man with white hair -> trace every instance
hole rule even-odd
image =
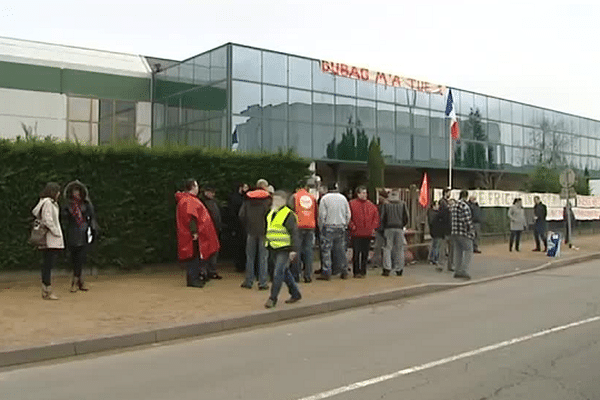
[[[278,297],[281,287],[284,282],[287,286],[291,297],[284,302],[289,303],[295,303],[301,299],[301,295],[298,287],[289,267],[291,262],[297,255],[297,247],[299,242],[297,222],[295,213],[286,204],[289,197],[285,191],[276,191],[273,195],[273,199],[271,209],[266,218],[267,230],[266,228],[265,244],[269,252],[269,257],[273,259],[275,268],[274,269],[273,280],[271,288],[271,293],[265,305],[266,308],[272,308],[276,306]]]

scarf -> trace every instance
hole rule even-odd
[[[81,210],[81,201],[76,200],[72,200],[70,206],[70,211],[77,223],[80,227],[84,225],[85,221]]]

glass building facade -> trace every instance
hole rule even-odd
[[[446,169],[448,164],[448,122],[445,117],[446,95],[383,84],[324,72],[319,60],[233,44],[228,44],[187,60],[155,74],[153,93],[153,145],[174,144],[215,148],[236,148],[246,152],[272,152],[293,150],[301,156],[318,161],[366,162],[369,143],[376,138],[380,140],[382,151],[388,165]],[[452,93],[461,128],[461,139],[453,153],[455,169],[525,172],[541,162],[595,172],[600,171],[600,122],[581,117],[453,88]]]

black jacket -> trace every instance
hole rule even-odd
[[[451,224],[452,220],[451,221],[450,205],[448,201],[443,197],[439,202],[439,215],[440,221],[439,221],[441,228],[440,228],[443,232],[445,237],[451,234],[451,230],[452,228]]]
[[[471,201],[467,202],[471,210],[472,218],[472,222],[475,223],[480,223],[483,221],[482,218],[481,208],[477,202],[469,202]]]
[[[214,225],[218,234],[222,230],[223,226],[220,209],[217,203],[214,199],[202,198],[202,202],[206,207],[210,214]]]
[[[545,223],[547,215],[547,206],[540,202],[534,206],[534,215],[536,218],[536,223]]]
[[[431,238],[444,238],[445,234],[444,216],[439,210],[429,209],[428,212],[428,220]]]
[[[66,245],[69,247],[79,247],[89,244],[88,237],[88,227],[92,235],[92,241],[97,240],[98,231],[98,227],[94,208],[91,202],[86,186],[78,181],[73,181],[66,186],[64,192],[64,197],[67,201],[61,209],[61,220],[66,238]],[[83,199],[80,206],[83,218],[83,224],[79,225],[72,212],[71,196],[72,190],[77,187],[80,191]]]

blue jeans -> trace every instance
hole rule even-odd
[[[541,243],[544,247],[544,251],[547,251],[546,225],[546,221],[539,220],[535,222],[534,229],[534,237],[536,249],[541,250]]]
[[[440,251],[442,243],[444,239],[442,238],[432,238],[432,240],[430,252],[429,257],[429,261],[433,262],[437,264],[439,261]]]
[[[301,297],[299,289],[289,268],[289,251],[269,251],[270,255],[273,259],[275,264],[274,274],[271,289],[270,299],[276,302],[283,283],[287,285],[291,297],[297,299]]]
[[[346,230],[342,227],[336,227],[324,226],[321,231],[322,267],[322,274],[327,276],[341,272],[342,276],[348,274],[346,256],[345,252],[346,240]]]
[[[255,260],[258,253],[259,284],[259,287],[266,287],[268,282],[267,262],[268,252],[264,244],[264,236],[256,236],[248,235],[246,243],[246,264],[244,285],[251,287],[253,284],[255,276]]]
[[[293,263],[291,269],[292,274],[296,280],[298,280],[302,271],[302,264],[304,267],[304,271],[303,275],[305,279],[311,278],[313,269],[312,267],[313,259],[313,248],[315,236],[313,229],[302,229],[298,229],[300,242],[299,247],[300,251]]]

